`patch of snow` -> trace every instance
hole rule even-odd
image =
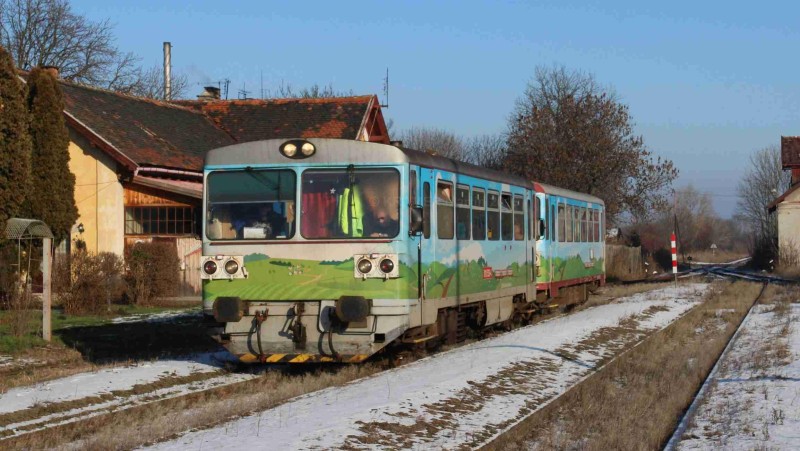
[[[781,318],[774,310],[774,306],[756,305],[742,326],[742,330],[725,355],[717,373],[712,375],[710,389],[702,400],[676,448],[683,450],[710,449],[714,448],[737,449],[797,449],[800,445],[800,329],[797,322],[800,317],[800,304],[794,303],[786,317]],[[774,344],[788,346],[789,358],[783,359],[764,353]],[[781,333],[788,321],[790,325],[788,336]]]
[[[191,432],[175,440],[155,445],[155,449],[170,450],[185,449],[258,448],[268,444],[271,449],[297,449],[340,448],[370,431],[380,439],[390,440],[385,446],[421,449],[464,446],[477,447],[511,427],[592,372],[605,354],[603,348],[581,353],[573,359],[558,350],[578,344],[600,328],[616,326],[623,318],[640,316],[640,330],[662,328],[694,306],[708,287],[704,284],[694,284],[637,294],[606,305],[599,306],[516,330],[506,334],[441,353],[410,364],[338,387],[333,387],[298,397],[277,407],[206,430]],[[646,310],[655,306],[662,308],[647,318],[641,316]],[[422,432],[412,432],[415,426],[423,427]]]
[[[38,404],[62,402],[81,399],[120,390],[130,390],[134,385],[152,383],[166,376],[185,376],[195,373],[218,371],[229,357],[227,352],[222,352],[200,354],[182,359],[164,360],[140,363],[130,365],[104,369],[94,372],[78,374],[29,386],[13,388],[0,395],[0,414],[28,409]]]

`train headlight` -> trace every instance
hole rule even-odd
[[[231,275],[235,274],[237,273],[239,269],[239,265],[237,261],[232,259],[226,262],[224,267],[226,272]]]
[[[366,258],[362,258],[362,259],[358,261],[357,268],[359,272],[363,274],[367,274],[371,272],[373,267],[372,262]]]
[[[316,149],[314,145],[313,144],[309,142],[304,142],[301,147],[301,151],[304,156],[308,157],[314,154]]]
[[[218,268],[217,264],[213,260],[209,260],[204,263],[203,268],[204,272],[209,275],[212,275],[216,273]]]
[[[379,264],[380,269],[383,273],[387,274],[391,273],[394,269],[395,265],[393,261],[390,259],[386,258],[382,260],[381,259],[380,266]]]
[[[282,146],[281,151],[284,155],[290,158],[292,158],[296,155],[297,151],[297,145],[291,142],[287,142],[289,143],[286,143]]]

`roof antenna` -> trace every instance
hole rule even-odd
[[[389,106],[388,102],[389,96],[389,71],[388,66],[386,70],[386,75],[384,79],[383,89],[384,93],[384,97],[385,103],[380,105],[383,108],[388,108]]]
[[[243,88],[238,91],[239,99],[242,100],[247,100],[248,98],[248,93],[249,95],[250,91],[246,90],[246,85],[243,81]]]

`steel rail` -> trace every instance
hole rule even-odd
[[[719,370],[722,363],[732,347],[740,333],[742,326],[750,316],[754,307],[760,300],[770,282],[765,280],[759,293],[753,301],[746,314],[738,325],[736,330],[728,340],[725,347],[716,360],[714,365],[702,384],[694,396],[692,402],[684,413],[672,435],[662,450],[671,451],[675,450],[686,430],[697,409],[707,393],[712,382]]]

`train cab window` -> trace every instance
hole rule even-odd
[[[486,240],[486,222],[485,199],[485,190],[478,188],[473,188],[472,193],[472,240]]]
[[[518,195],[514,195],[513,199],[514,217],[514,240],[525,240],[524,229],[524,219],[525,215],[524,210],[524,202],[522,196]]]
[[[507,193],[503,193],[501,196],[501,240],[509,241],[513,239],[513,221],[512,198],[511,194]]]
[[[500,240],[500,198],[499,193],[493,191],[489,191],[487,201],[487,235],[489,240]]]
[[[456,237],[460,240],[470,240],[470,191],[468,186],[458,186],[456,192]]]
[[[358,168],[352,166],[348,168],[332,169],[310,169],[303,172],[302,177],[301,192],[300,231],[302,236],[307,239],[392,238],[399,234],[400,200],[400,174],[396,169],[384,168]]]
[[[429,182],[425,182],[423,186],[423,218],[424,216],[423,225],[423,238],[430,238],[431,202],[431,190]]]
[[[296,173],[291,170],[237,170],[212,172],[206,179],[206,236],[212,240],[279,240],[291,238],[294,234],[296,187]]]
[[[566,213],[564,204],[558,204],[558,212],[557,216],[558,220],[558,242],[565,242],[567,234],[566,231],[566,226],[567,220]]]
[[[440,239],[452,239],[454,235],[454,220],[453,189],[450,183],[441,181],[437,183],[437,237]]]

